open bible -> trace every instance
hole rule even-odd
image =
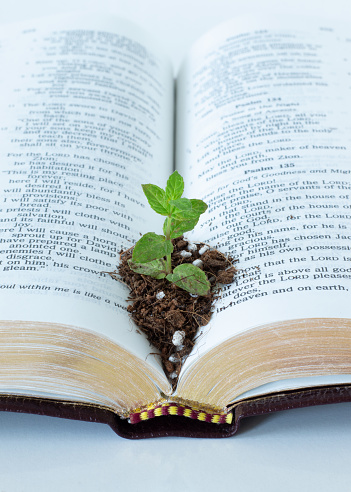
[[[132,438],[163,435],[232,436],[243,417],[293,407],[351,400],[351,231],[351,105],[351,38],[345,29],[306,21],[268,20],[232,21],[210,32],[191,47],[175,80],[171,65],[154,40],[129,22],[116,19],[80,16],[6,27],[0,33],[0,159],[0,409],[106,422],[121,435]],[[209,324],[201,328],[191,355],[183,363],[176,391],[164,373],[159,357],[129,319],[126,287],[102,273],[115,269],[120,250],[131,247],[143,232],[162,230],[162,219],[149,212],[140,183],[155,183],[162,187],[175,168],[186,181],[185,195],[203,199],[210,206],[188,238],[211,245],[239,259],[237,283],[223,288]]]

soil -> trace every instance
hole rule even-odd
[[[211,317],[214,302],[220,295],[220,284],[232,284],[237,271],[234,264],[237,260],[227,256],[215,249],[209,248],[203,252],[206,247],[203,243],[190,243],[182,237],[172,240],[174,248],[172,255],[172,269],[183,263],[191,263],[199,258],[202,262],[201,267],[206,274],[212,287],[210,293],[206,296],[194,296],[172,284],[166,279],[159,280],[133,272],[129,267],[127,261],[131,258],[133,248],[120,252],[120,262],[116,272],[109,272],[110,276],[117,280],[121,280],[130,288],[130,294],[127,300],[131,302],[127,309],[140,331],[144,333],[151,344],[160,350],[162,362],[165,372],[174,387],[177,381],[182,365],[192,349],[196,339],[199,335],[199,328],[207,324]]]

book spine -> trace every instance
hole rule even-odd
[[[134,424],[157,417],[164,416],[181,416],[186,417],[204,422],[219,424],[231,424],[233,419],[233,415],[231,412],[227,413],[224,412],[220,413],[212,413],[192,408],[192,407],[175,403],[166,402],[150,405],[144,409],[137,409],[130,413],[128,421],[129,423]]]

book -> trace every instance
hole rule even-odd
[[[1,29],[0,54],[3,70],[0,77],[0,152],[1,158],[0,205],[0,409],[108,423],[120,435],[131,438],[171,435],[223,437],[235,434],[243,417],[296,407],[351,400],[350,223],[350,67],[351,40],[345,27],[304,19],[261,19],[233,20],[209,32],[190,49],[175,80],[170,61],[149,34],[125,20],[85,15],[41,20]],[[175,390],[165,374],[158,355],[129,319],[126,287],[102,273],[116,268],[120,250],[131,247],[143,232],[162,231],[162,221],[149,212],[140,184],[152,182],[162,187],[175,168],[185,177],[185,195],[203,199],[210,206],[188,239],[205,243],[239,259],[239,272],[235,284],[224,286],[210,322],[199,330],[192,353],[183,363]]]

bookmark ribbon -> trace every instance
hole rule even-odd
[[[201,421],[218,424],[232,424],[233,413],[211,413],[191,408],[191,407],[175,403],[159,403],[150,405],[145,409],[137,409],[129,415],[129,423],[134,424],[161,416],[182,416]]]

